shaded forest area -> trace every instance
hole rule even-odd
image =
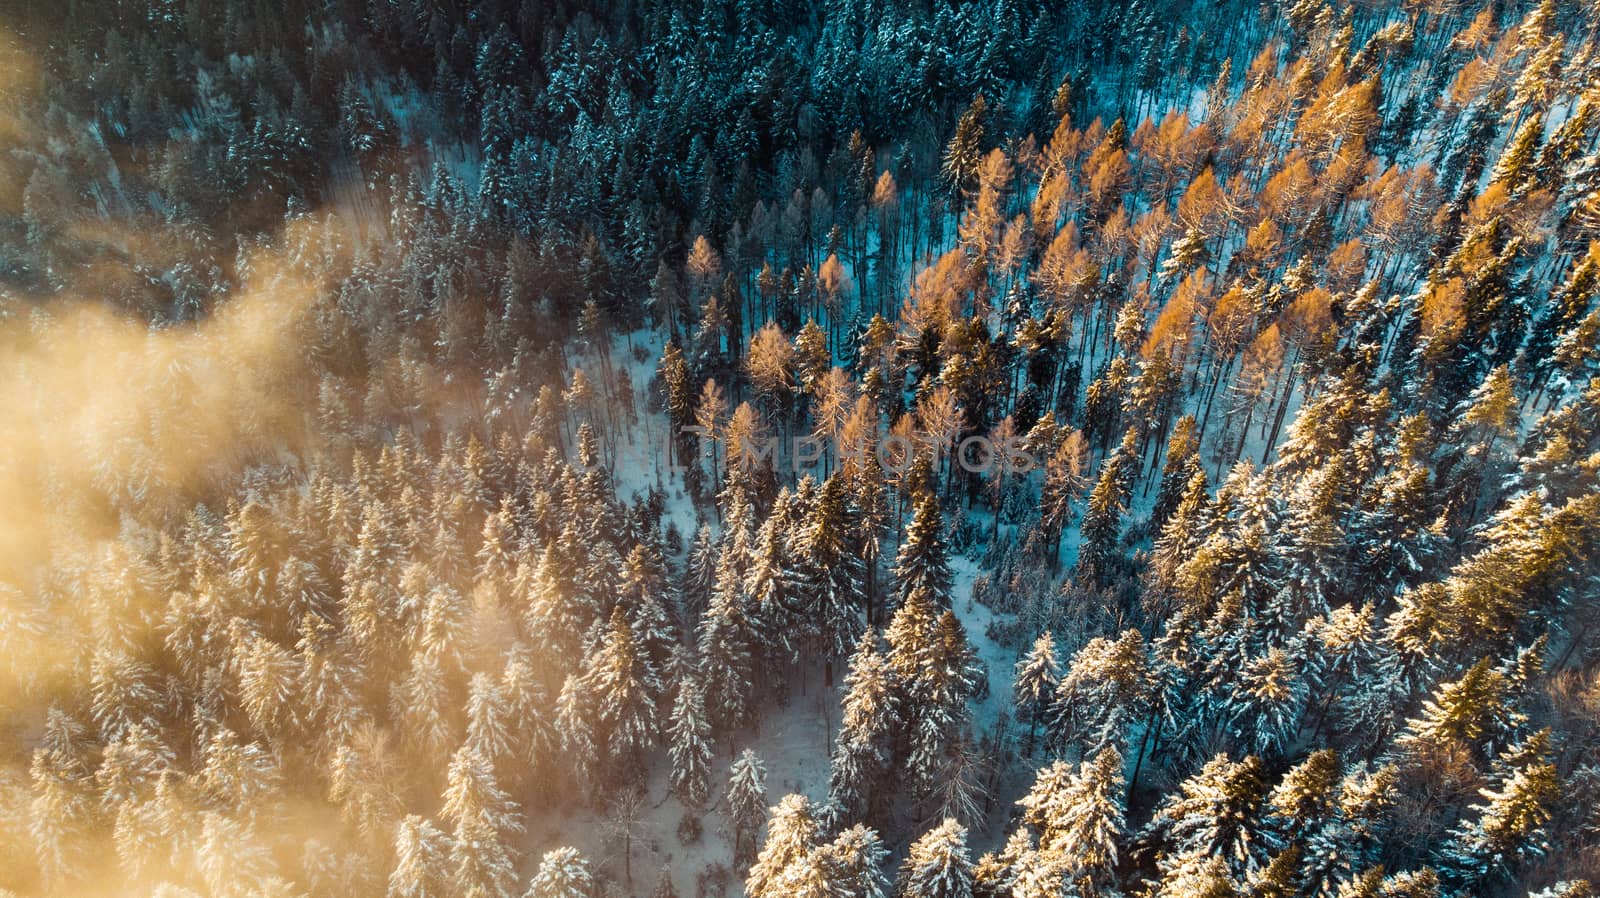
[[[1600,6],[1522,0],[1301,3],[832,0],[826,3],[340,0],[12,3],[0,9],[0,675],[0,895],[527,898],[1594,898],[1600,874],[1600,378]]]

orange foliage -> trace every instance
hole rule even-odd
[[[1327,282],[1332,289],[1342,291],[1351,289],[1364,277],[1367,261],[1367,252],[1360,240],[1353,238],[1336,247],[1330,256],[1326,265]]]
[[[1255,315],[1254,303],[1245,290],[1235,284],[1216,301],[1207,318],[1207,338],[1215,352],[1223,357],[1236,352]]]
[[[1138,219],[1133,229],[1133,237],[1140,260],[1146,265],[1151,265],[1167,237],[1172,224],[1171,218],[1164,207],[1158,206],[1150,210]]]
[[[1094,209],[1103,209],[1120,200],[1128,185],[1131,168],[1126,150],[1118,149],[1103,156],[1098,148],[1089,162],[1094,166],[1089,170],[1089,197]]]
[[[1031,233],[1025,216],[1020,214],[1007,223],[995,248],[995,265],[998,270],[1008,276],[1016,272],[1029,250]]]
[[[1042,253],[1033,277],[1043,293],[1059,302],[1065,300],[1070,283],[1069,271],[1072,259],[1079,250],[1078,230],[1074,222],[1070,221],[1060,229]]]
[[[1439,335],[1449,338],[1458,333],[1464,321],[1464,297],[1467,285],[1458,277],[1430,287],[1423,297],[1420,310],[1421,330],[1424,336],[1432,337]]]
[[[1260,223],[1247,234],[1245,251],[1248,257],[1270,266],[1275,265],[1282,244],[1283,234],[1275,220],[1265,216]]]
[[[1043,241],[1056,226],[1067,200],[1071,180],[1062,173],[1048,169],[1042,176],[1030,208],[1036,240]]]
[[[1258,378],[1266,374],[1277,370],[1283,363],[1284,353],[1280,331],[1274,323],[1258,334],[1246,350],[1244,372],[1244,376]]]
[[[1509,192],[1504,182],[1496,181],[1484,189],[1471,203],[1463,228],[1468,230],[1498,214],[1503,210],[1509,199]]]
[[[1410,169],[1391,167],[1375,178],[1371,178],[1357,193],[1358,198],[1370,200],[1369,221],[1366,233],[1369,245],[1394,248],[1400,243],[1404,235],[1415,230],[1418,223],[1415,210],[1425,204],[1428,194],[1435,189],[1433,168],[1424,164]]]
[[[1325,289],[1318,287],[1305,292],[1285,309],[1282,319],[1291,338],[1298,342],[1313,341],[1332,325],[1331,307],[1332,295]]]
[[[1377,162],[1368,155],[1364,140],[1359,137],[1355,139],[1347,139],[1322,174],[1321,191],[1325,202],[1334,203],[1343,199],[1376,170]]]
[[[1209,164],[1189,186],[1178,203],[1177,212],[1178,221],[1186,227],[1208,232],[1219,223],[1226,210],[1226,198],[1216,179],[1214,170]]]
[[[1264,218],[1281,219],[1291,218],[1298,219],[1303,217],[1303,208],[1311,194],[1315,181],[1310,165],[1303,152],[1297,149],[1285,161],[1284,165],[1268,181],[1260,193],[1258,202]]]
[[[1096,256],[1103,265],[1114,260],[1125,258],[1132,250],[1136,239],[1128,211],[1125,207],[1119,205],[1110,217],[1099,230]]]
[[[1461,67],[1447,91],[1446,95],[1450,103],[1458,107],[1464,107],[1483,94],[1485,88],[1493,79],[1494,73],[1490,65],[1480,57],[1471,60]]]
[[[1195,271],[1185,278],[1156,319],[1141,349],[1141,355],[1147,359],[1159,352],[1180,354],[1191,338],[1194,319],[1197,311],[1210,298],[1210,282],[1203,271]]]
[[[1211,147],[1210,129],[1206,125],[1192,126],[1186,113],[1173,110],[1156,126],[1146,119],[1134,136],[1134,145],[1154,166],[1158,184],[1157,202],[1164,202],[1174,184],[1190,173]]]
[[[1130,145],[1142,160],[1152,156],[1152,143],[1155,138],[1157,126],[1152,118],[1146,118],[1139,124],[1130,137]],[[1176,113],[1169,113],[1169,118]]]
[[[1452,49],[1467,51],[1478,51],[1488,46],[1494,40],[1495,24],[1492,6],[1485,6],[1477,15],[1471,23],[1460,31],[1452,41]]]
[[[880,175],[875,185],[871,202],[875,208],[888,208],[898,203],[898,194],[896,184],[891,172],[885,170]]]
[[[940,256],[934,263],[917,274],[907,305],[913,312],[917,321],[941,327],[960,313],[965,296],[973,289],[975,269],[968,265],[965,254],[960,249],[953,249]]]
[[[1073,128],[1069,116],[1063,116],[1058,123],[1052,136],[1041,152],[1039,163],[1041,171],[1047,173],[1053,170],[1064,170],[1067,161],[1080,153],[1080,132]]]
[[[1317,96],[1299,121],[1297,132],[1300,142],[1320,156],[1348,143],[1362,141],[1377,119],[1375,79],[1369,79],[1352,86],[1345,86],[1343,67],[1335,66],[1324,78],[1319,86]]]
[[[1279,65],[1278,58],[1282,51],[1282,42],[1275,38],[1260,50],[1253,59],[1247,73],[1246,84],[1252,88],[1259,87],[1277,75]]]

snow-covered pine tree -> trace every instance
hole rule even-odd
[[[931,594],[922,588],[910,592],[896,609],[883,635],[888,646],[887,661],[896,678],[904,685],[915,679],[929,649],[941,609]]]
[[[1195,867],[1195,862],[1206,859],[1219,862],[1225,875],[1240,876],[1256,864],[1261,850],[1258,809],[1266,795],[1263,763],[1252,755],[1236,763],[1220,753],[1207,762],[1202,770],[1187,779],[1163,802],[1141,835],[1141,840],[1157,847],[1157,861],[1166,876]]]
[[[481,824],[494,832],[507,834],[520,832],[522,828],[520,815],[512,798],[499,787],[492,765],[487,758],[470,746],[463,746],[452,758],[441,803],[441,815],[458,830],[470,824]]]
[[[624,569],[620,592],[632,627],[643,649],[652,672],[659,676],[672,648],[680,642],[678,627],[667,599],[667,579],[664,560],[655,546],[642,542],[635,545],[624,562]]]
[[[1482,753],[1486,744],[1500,736],[1503,726],[1515,719],[1506,705],[1507,682],[1504,675],[1494,667],[1492,657],[1482,657],[1458,679],[1439,683],[1430,697],[1423,702],[1421,713],[1408,721],[1405,729],[1395,740],[1396,748],[1409,756],[1422,756],[1454,746],[1464,746]]]
[[[1277,757],[1295,740],[1304,712],[1307,690],[1296,653],[1275,647],[1248,662],[1242,674],[1242,680],[1233,696],[1232,724],[1245,747],[1265,757]]]
[[[843,821],[860,820],[868,813],[886,779],[892,759],[897,726],[899,722],[898,697],[892,673],[876,644],[876,634],[869,632],[862,636],[860,644],[851,660],[851,669],[845,680],[846,692],[842,702],[842,717],[833,755],[829,788],[829,802]]]
[[[477,554],[478,575],[477,582],[480,587],[488,589],[497,604],[504,601],[516,569],[517,561],[515,545],[517,537],[510,496],[506,496],[502,500],[497,510],[485,517]]]
[[[1039,833],[1036,863],[1054,868],[1087,891],[1105,884],[1119,856],[1119,845],[1125,835],[1123,758],[1114,746],[1106,748],[1074,769],[1060,760],[1041,770],[1031,791],[1017,803],[1025,810],[1024,821]]]
[[[1054,639],[1048,630],[1039,635],[1016,665],[1013,689],[1013,697],[1018,719],[1028,721],[1030,727],[1028,747],[1030,753],[1039,721],[1049,701],[1054,695],[1060,675],[1059,663],[1056,657]]]
[[[637,775],[645,752],[656,743],[658,726],[656,702],[660,687],[648,665],[641,645],[627,619],[624,609],[619,605],[613,609],[604,644],[589,659],[585,674],[586,690],[596,703],[597,732],[605,742],[607,759],[615,771],[624,776]]]
[[[288,735],[296,724],[296,715],[293,701],[301,672],[295,655],[274,641],[262,635],[252,633],[245,640],[234,643],[234,664],[238,677],[240,694],[245,711],[257,732]]]
[[[250,821],[270,810],[268,805],[280,796],[283,773],[281,766],[269,751],[258,742],[244,740],[226,727],[219,729],[205,745],[204,764],[196,783],[202,796],[212,807],[228,809],[229,813],[242,820]]]
[[[709,795],[709,778],[712,749],[709,741],[710,729],[698,684],[691,679],[679,682],[678,691],[666,733],[670,750],[671,765],[670,787],[684,802],[692,806],[702,805]]]
[[[948,818],[918,838],[911,846],[900,870],[897,891],[898,898],[972,898],[973,866],[967,842],[967,830],[954,819]]]
[[[922,593],[926,599],[941,608],[950,607],[952,577],[942,531],[943,521],[937,498],[930,492],[920,496],[911,522],[907,528],[896,558],[895,574],[899,587],[899,604],[904,605],[914,593]]]
[[[1105,637],[1097,637],[1079,650],[1054,692],[1049,731],[1051,742],[1060,749],[1077,746],[1086,756],[1112,745],[1124,750],[1128,728],[1149,711],[1151,674],[1143,637],[1137,629],[1130,628],[1114,641]]]
[[[1125,434],[1121,449],[1106,458],[1088,498],[1080,531],[1080,543],[1077,561],[1077,573],[1087,582],[1102,587],[1108,584],[1118,569],[1117,544],[1137,460],[1131,449],[1137,438],[1137,431],[1131,427]]]
[[[101,807],[112,811],[125,802],[146,800],[150,797],[158,781],[172,769],[176,760],[176,754],[163,743],[155,733],[143,726],[135,724],[118,740],[107,745],[102,752],[98,768],[94,772],[94,781],[99,790]]]
[[[802,575],[798,562],[794,519],[799,504],[793,492],[784,488],[775,500],[771,513],[760,527],[750,559],[743,592],[748,595],[752,623],[759,637],[759,644],[767,650],[760,654],[767,677],[781,677],[780,665],[797,662],[803,650],[819,631],[820,621],[812,608],[807,606],[802,595]]]
[[[542,857],[537,870],[522,898],[595,898],[596,885],[589,863],[577,849],[570,847],[560,847],[546,852]]]
[[[788,794],[773,808],[767,821],[767,837],[745,881],[745,894],[751,898],[777,898],[779,886],[795,887],[803,884],[795,881],[797,875],[788,869],[813,853],[819,833],[818,825],[809,802],[803,795]],[[827,871],[818,869],[809,878],[815,880],[819,874],[825,876]]]
[[[984,97],[980,94],[975,98],[958,121],[955,132],[945,149],[942,161],[942,174],[953,195],[960,197],[973,184],[982,156],[986,119],[988,111]]]
[[[704,680],[707,711],[713,726],[723,733],[730,733],[745,721],[748,715],[754,663],[754,632],[748,617],[742,583],[733,553],[724,548],[719,565],[718,584],[710,607],[701,622],[698,636],[701,673]]]
[[[511,722],[508,718],[507,698],[497,682],[487,674],[481,672],[473,675],[468,691],[467,712],[467,745],[497,766],[512,759],[512,744]]]
[[[579,592],[573,563],[565,550],[564,539],[546,546],[533,570],[523,612],[524,628],[533,647],[547,658],[577,660],[579,641],[597,613],[596,606]]]
[[[1349,881],[1356,873],[1377,863],[1387,830],[1388,820],[1397,795],[1398,767],[1388,765],[1369,772],[1360,766],[1346,773],[1339,784],[1337,799],[1337,816],[1307,838],[1307,847],[1302,856],[1301,877],[1306,890],[1327,891],[1337,883]]]
[[[558,734],[570,785],[570,792],[588,798],[592,790],[595,764],[598,754],[590,709],[591,700],[582,677],[576,674],[568,674],[556,701],[554,727]]]
[[[717,581],[718,563],[718,554],[716,542],[708,525],[702,525],[696,534],[692,543],[684,573],[683,587],[680,591],[686,627],[699,621],[710,605]]]
[[[498,785],[490,761],[470,747],[464,747],[457,752],[450,765],[447,788],[442,798],[441,813],[454,825],[450,842],[451,886],[463,894],[492,898],[510,898],[514,893],[516,877],[515,857],[506,840],[522,832],[523,824],[514,802]]]
[[[805,602],[817,622],[818,641],[825,664],[827,686],[832,687],[834,661],[847,657],[855,646],[864,627],[862,587],[865,579],[864,563],[850,537],[854,525],[848,505],[846,477],[837,472],[823,483],[805,529],[802,541],[802,569],[800,580]]]
[[[729,809],[729,818],[734,828],[734,850],[736,858],[750,858],[756,850],[756,837],[766,815],[765,766],[752,750],[746,747],[731,767],[727,797]]]
[[[1279,850],[1295,845],[1323,828],[1337,808],[1337,790],[1340,772],[1337,754],[1333,749],[1320,749],[1290,769],[1268,795],[1266,804],[1269,814],[1267,823],[1268,837]]]
[[[831,843],[820,849],[825,855],[825,862],[832,872],[832,882],[837,891],[832,894],[853,896],[857,898],[888,898],[889,885],[883,872],[883,863],[889,853],[876,831],[858,824],[838,833]]]
[[[395,827],[394,842],[395,865],[388,878],[387,898],[444,898],[449,892],[449,839],[429,819],[413,814],[403,818]]]
[[[1441,868],[1452,885],[1473,890],[1515,874],[1521,865],[1547,851],[1549,844],[1547,825],[1552,817],[1552,806],[1559,794],[1560,784],[1555,765],[1550,762],[1550,730],[1539,731],[1502,752],[1494,760],[1489,777],[1491,785],[1481,790],[1483,802],[1472,806],[1477,816],[1462,821],[1439,852]]]
[[[964,753],[954,749],[970,741],[971,701],[983,684],[984,670],[966,637],[965,630],[953,611],[946,610],[937,622],[924,658],[924,666],[915,680],[908,684],[909,708],[911,713],[910,750],[907,762],[914,793],[927,795],[939,782],[948,782],[967,773],[956,762]]]
[[[535,670],[531,652],[525,644],[520,643],[507,652],[507,660],[502,672],[500,686],[505,699],[512,755],[519,760],[517,767],[522,776],[512,781],[522,783],[544,777],[559,754],[560,735],[555,728],[552,705]]]
[[[46,882],[60,882],[71,878],[91,846],[89,839],[97,814],[91,771],[93,746],[87,730],[65,711],[52,707],[47,713],[42,741],[34,751],[30,768],[33,796],[29,804],[29,832],[34,842],[39,869]]]
[[[1177,422],[1168,440],[1157,497],[1151,511],[1149,524],[1154,532],[1161,533],[1171,515],[1183,500],[1190,480],[1197,474],[1203,474],[1203,467],[1200,459],[1198,425],[1193,415],[1183,415]]]

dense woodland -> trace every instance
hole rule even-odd
[[[324,898],[1594,898],[1600,874],[1600,5],[1529,0],[1132,0],[779,0],[288,0],[0,2],[0,788],[0,895]]]

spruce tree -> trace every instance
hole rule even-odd
[[[930,634],[920,670],[914,679],[906,685],[910,718],[908,769],[914,794],[927,795],[939,784],[960,783],[959,777],[967,773],[958,765],[970,736],[968,732],[971,716],[969,702],[983,682],[983,671],[959,621],[953,612],[947,610],[939,618]]]
[[[555,728],[559,735],[562,752],[569,773],[572,791],[588,798],[592,784],[599,747],[595,743],[595,733],[589,708],[592,700],[586,688],[584,679],[575,673],[566,677],[556,702]]]
[[[968,190],[974,181],[982,158],[987,104],[983,96],[978,95],[958,121],[954,134],[945,149],[942,162],[942,173],[953,194],[958,196]]]
[[[918,500],[913,518],[907,528],[896,559],[895,574],[899,587],[899,604],[905,604],[913,594],[921,593],[925,599],[944,609],[950,606],[951,574],[942,532],[942,517],[937,498],[931,493],[926,493]]]
[[[734,553],[724,549],[719,567],[718,585],[710,607],[701,622],[699,634],[699,649],[701,671],[705,684],[705,699],[709,718],[717,729],[727,734],[746,720],[749,712],[754,660],[755,636],[747,616],[742,585],[734,561]]]
[[[613,610],[604,643],[590,658],[585,676],[586,690],[596,702],[598,730],[606,745],[606,755],[616,770],[625,774],[636,772],[644,754],[656,742],[658,725],[657,702],[659,685],[648,665],[642,648],[622,608],[618,606]]]
[[[888,852],[877,832],[864,826],[855,825],[840,832],[822,851],[825,855],[825,861],[831,871],[836,895],[847,895],[856,898],[888,898],[888,886],[882,868]]]
[[[1303,761],[1290,769],[1268,795],[1266,805],[1271,815],[1271,833],[1276,845],[1281,848],[1295,844],[1321,829],[1336,809],[1339,768],[1337,755],[1331,748],[1315,751]]]
[[[1276,757],[1291,744],[1297,734],[1304,711],[1307,691],[1298,658],[1283,649],[1275,647],[1248,662],[1242,673],[1242,679],[1233,697],[1232,720],[1250,750],[1266,757]]]
[[[1125,830],[1123,759],[1115,747],[1108,747],[1074,769],[1061,760],[1040,771],[1032,790],[1017,803],[1024,808],[1024,821],[1039,834],[1037,863],[1054,868],[1086,889],[1104,884],[1115,866]]]
[[[698,622],[709,606],[716,586],[718,566],[718,554],[715,540],[708,525],[702,525],[695,536],[690,549],[680,595],[683,605],[683,618],[686,626]]]
[[[1505,702],[1507,686],[1504,675],[1494,668],[1491,657],[1483,657],[1456,680],[1441,683],[1424,703],[1420,714],[1408,721],[1405,731],[1396,739],[1397,746],[1415,754],[1457,745],[1480,749],[1499,733],[1500,722],[1509,719]]]
[[[448,865],[449,840],[430,820],[416,815],[408,815],[396,826],[394,840],[395,865],[388,879],[387,898],[444,898],[448,893],[450,871]]]
[[[1128,729],[1149,710],[1151,676],[1144,641],[1138,629],[1128,629],[1115,641],[1099,636],[1081,648],[1055,690],[1049,730],[1051,742],[1059,747],[1076,746],[1086,754],[1093,754],[1108,746],[1122,747]]]
[[[1160,533],[1185,496],[1189,482],[1197,473],[1203,473],[1199,451],[1200,447],[1197,422],[1192,414],[1180,418],[1167,442],[1160,483],[1149,520],[1150,526],[1155,532]]]
[[[669,786],[684,802],[692,806],[702,805],[708,797],[709,783],[709,766],[712,752],[709,740],[710,727],[707,721],[699,685],[692,680],[681,680],[667,731],[672,767]]]
[[[1163,802],[1144,831],[1143,838],[1159,845],[1158,864],[1167,875],[1190,867],[1198,859],[1208,858],[1226,865],[1221,868],[1236,876],[1254,864],[1261,849],[1258,811],[1266,793],[1263,763],[1253,755],[1235,763],[1223,754],[1208,760],[1201,771],[1183,781],[1175,792]]]
[[[967,830],[954,820],[947,818],[916,840],[911,846],[901,868],[897,890],[898,898],[972,898],[973,867],[967,843]]]
[[[507,711],[507,698],[496,682],[486,673],[473,674],[469,689],[467,708],[467,742],[473,749],[493,763],[501,764],[512,759],[512,736]]]
[[[1490,786],[1481,790],[1483,801],[1473,806],[1476,816],[1462,821],[1441,851],[1441,861],[1450,881],[1464,888],[1481,888],[1489,882],[1515,874],[1521,865],[1547,851],[1549,844],[1548,826],[1560,788],[1556,767],[1549,761],[1550,731],[1542,730],[1496,756],[1490,772]]]
[[[524,894],[524,898],[594,898],[596,891],[595,881],[589,863],[575,848],[561,847],[546,852],[541,859],[539,866]]]
[[[818,826],[809,802],[803,795],[788,794],[773,808],[767,822],[767,837],[745,881],[745,894],[753,898],[776,898],[778,886],[805,887],[803,883],[794,882],[790,866],[803,863],[813,851],[818,835]]]
[[[731,767],[727,797],[729,810],[729,818],[733,828],[735,858],[748,860],[756,850],[756,836],[766,817],[765,767],[752,750],[746,748]]]
[[[851,660],[850,671],[846,678],[840,728],[835,745],[830,774],[829,801],[844,821],[861,820],[887,781],[899,719],[897,695],[891,671],[876,645],[876,635],[866,633]]]
[[[1081,539],[1077,564],[1078,575],[1097,586],[1106,586],[1117,569],[1117,544],[1128,494],[1128,483],[1133,475],[1122,451],[1107,458],[1088,499],[1081,528]],[[1130,428],[1129,438],[1134,434]]]
[[[1059,665],[1055,655],[1054,639],[1048,630],[1037,637],[1028,651],[1016,664],[1013,692],[1018,718],[1028,721],[1030,727],[1029,736],[1030,751],[1037,726],[1050,698],[1054,695],[1060,675]]]
[[[808,520],[803,540],[804,573],[802,587],[818,630],[818,642],[827,668],[826,684],[831,687],[834,660],[846,658],[855,646],[864,627],[862,587],[864,579],[864,564],[850,537],[852,526],[844,475],[836,473],[824,482]]]
[[[463,893],[491,898],[510,898],[515,882],[515,860],[506,840],[522,831],[521,820],[510,797],[499,788],[490,761],[471,748],[465,747],[456,753],[449,768],[448,785],[443,797],[441,812],[453,825],[450,847],[451,885]]]

